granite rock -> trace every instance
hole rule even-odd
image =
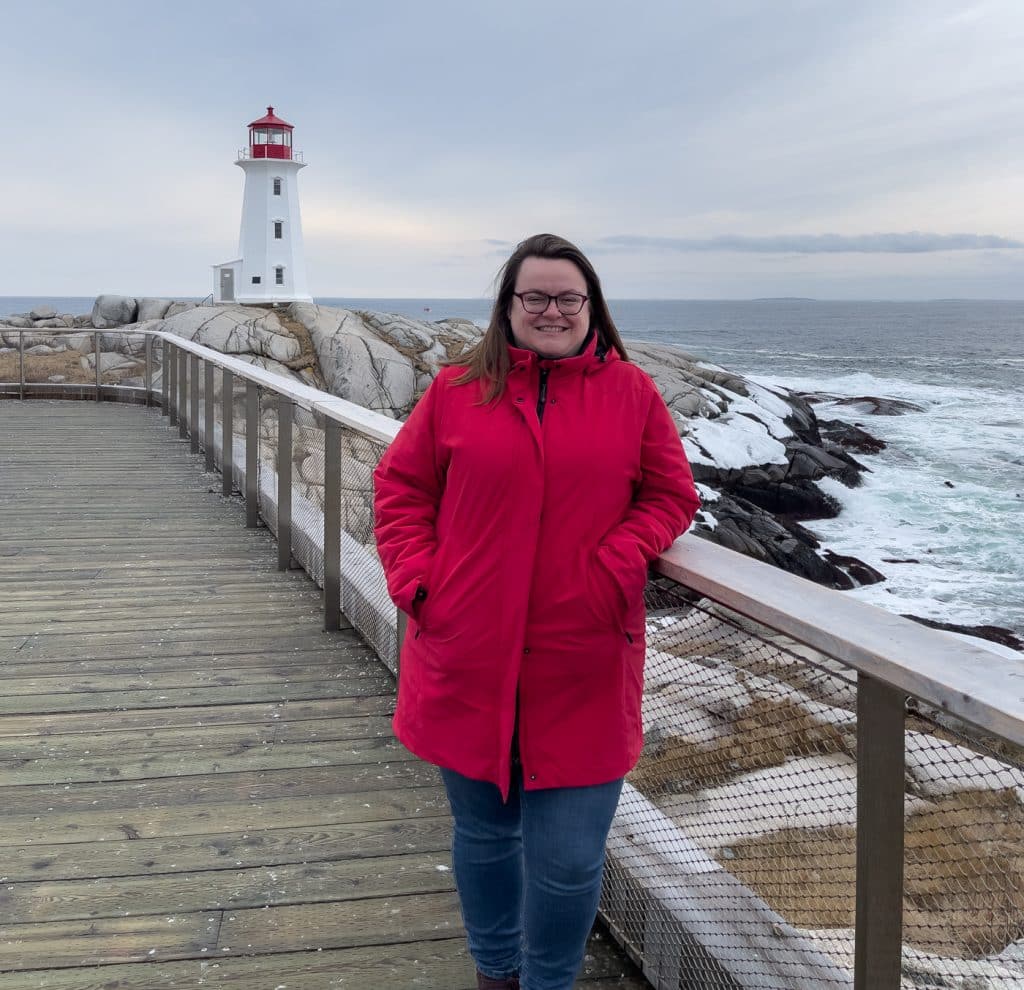
[[[170,299],[147,298],[138,299],[138,309],[136,317],[139,322],[152,319],[161,319],[167,315],[168,311],[172,304]]]
[[[136,321],[138,309],[137,301],[131,297],[115,295],[101,295],[96,298],[93,307],[91,317],[92,325],[98,329],[118,327],[130,324]]]

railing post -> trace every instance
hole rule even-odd
[[[246,454],[245,477],[246,528],[256,528],[258,524],[258,471],[259,449],[259,396],[258,385],[252,381],[246,381]]]
[[[25,334],[24,330],[19,330],[19,398],[24,401],[25,395],[25,367],[24,338]]]
[[[162,416],[169,416],[169,385],[168,362],[168,344],[162,338],[160,343],[161,397],[161,412]]]
[[[204,432],[205,466],[206,471],[211,472],[215,471],[215,384],[215,366],[208,360],[204,360],[204,387],[205,391],[204,414]]]
[[[102,376],[100,343],[101,335],[99,331],[94,331],[95,378],[96,402],[101,401],[101,380]]]
[[[233,372],[225,368],[222,373],[222,493],[226,496],[231,496],[234,490],[233,473]]]
[[[862,673],[858,675],[857,716],[857,801],[855,948],[854,990],[899,990],[901,983],[903,876],[904,869],[905,711],[906,692],[898,691]]]
[[[400,660],[402,647],[407,633],[408,617],[401,609],[397,609],[397,639],[395,662],[397,671],[400,666]]]
[[[168,409],[169,423],[171,427],[177,425],[178,412],[177,401],[177,373],[178,367],[176,346],[169,341],[165,341],[164,350],[164,377],[168,384]]]
[[[323,516],[324,520],[323,546],[324,550],[324,630],[335,631],[340,629],[341,596],[340,551],[341,509],[340,499],[341,477],[341,425],[329,418],[325,425],[324,504]]]
[[[278,435],[277,458],[278,475],[277,510],[278,570],[287,571],[291,564],[291,540],[292,518],[291,508],[292,498],[292,450],[293,400],[279,394],[278,399]]]
[[[198,454],[200,449],[199,424],[199,355],[192,354],[191,359],[190,382],[191,387],[190,404],[190,449],[192,454]]]
[[[187,367],[188,353],[182,348],[178,348],[178,415],[179,437],[185,440],[188,431],[187,416],[188,412],[187,401]]]
[[[152,388],[153,366],[152,358],[153,346],[153,339],[151,335],[147,334],[145,338],[144,348],[145,354],[145,376],[144,380],[145,402],[147,407],[152,406]]]

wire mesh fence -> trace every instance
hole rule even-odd
[[[642,759],[629,777],[610,840],[603,912],[658,988],[843,987],[853,986],[857,819],[857,674],[838,663],[661,579],[649,588],[648,648],[643,713],[646,742]],[[1024,988],[1024,776],[1019,749],[972,735],[962,724],[912,703],[906,733],[905,858],[902,986],[908,990]]]
[[[292,504],[292,555],[321,588],[324,582],[324,487],[325,437],[323,416],[298,404],[294,410],[291,452],[293,469]]]
[[[233,375],[230,391],[232,410],[231,416],[232,426],[231,459],[233,471],[233,488],[240,492],[245,492],[247,450],[246,449],[247,426],[246,419],[246,395],[247,383],[240,375]]]
[[[388,594],[386,582],[377,552],[373,529],[373,472],[387,445],[347,427],[341,433],[341,582],[342,610],[352,624],[374,648],[380,658],[393,673],[397,673],[397,612]]]
[[[97,333],[99,345],[98,357],[95,349],[87,356],[90,366],[94,371],[97,359],[100,363],[100,380],[102,385],[122,385],[137,388],[145,387],[145,360],[146,334],[115,332]]]
[[[258,391],[258,495],[260,516],[274,535],[278,537],[278,467],[279,453],[278,438],[279,418],[281,405],[278,394],[259,386]]]
[[[56,390],[62,386],[95,385],[95,338],[93,332],[50,329],[26,329],[0,326],[0,384],[11,385],[31,384],[52,387]]]
[[[165,372],[166,354],[166,346],[162,338],[150,336],[150,387],[155,398],[159,397],[163,387],[163,380]]]

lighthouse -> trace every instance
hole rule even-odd
[[[240,150],[236,163],[245,174],[239,243],[239,259],[214,266],[214,297],[215,302],[259,304],[312,300],[307,288],[297,181],[298,171],[305,166],[301,154],[293,151],[293,126],[275,115],[273,106],[268,106],[266,115],[248,125],[249,145]]]

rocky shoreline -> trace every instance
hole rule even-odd
[[[858,425],[816,418],[813,406],[827,397],[799,394],[759,384],[700,360],[680,348],[632,341],[628,347],[631,358],[654,378],[676,420],[705,503],[694,525],[695,534],[828,587],[845,589],[886,580],[884,575],[861,560],[825,549],[804,523],[837,515],[840,505],[816,484],[827,477],[854,489],[870,468],[861,461],[886,445]],[[481,337],[479,328],[462,318],[427,322],[389,314],[352,311],[299,303],[273,308],[233,305],[206,305],[162,299],[100,295],[88,315],[58,314],[48,307],[0,318],[0,379],[6,356],[17,358],[18,330],[33,332],[25,352],[31,381],[76,381],[74,368],[81,367],[81,381],[95,380],[94,330],[137,328],[169,332],[319,388],[396,419],[403,419],[445,361],[455,359]],[[141,345],[112,334],[101,336],[101,368],[105,382],[141,385]],[[866,415],[900,415],[910,404],[880,396],[842,400]],[[1012,631],[995,627],[946,627],[1022,649],[1024,644]]]

